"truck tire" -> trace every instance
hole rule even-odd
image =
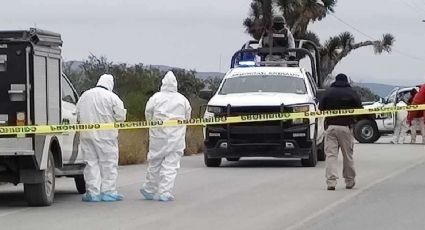
[[[360,143],[372,143],[376,142],[380,137],[380,134],[378,129],[374,121],[370,120],[360,120],[355,124],[354,129],[354,136],[356,140]]]
[[[236,157],[234,158],[226,158],[226,160],[232,162],[236,162],[240,160],[240,157]]]
[[[86,192],[86,185],[85,180],[83,175],[78,175],[80,176],[75,176],[74,179],[77,190],[79,194],[85,194]]]
[[[326,159],[326,155],[324,149],[324,144],[325,142],[323,138],[323,141],[321,143],[317,148],[317,155],[318,161],[325,161]]]
[[[204,162],[207,167],[220,167],[222,160],[221,158],[209,158],[207,155],[207,153],[204,153]]]
[[[48,155],[47,169],[43,171],[42,176],[43,174],[42,183],[34,184],[24,184],[24,192],[25,198],[27,202],[30,206],[49,206],[53,203],[55,192],[55,167],[53,155],[50,149]]]
[[[302,159],[301,162],[302,166],[305,167],[315,167],[317,164],[318,159],[317,156],[318,153],[316,144],[313,144],[310,152],[309,157],[308,159]]]

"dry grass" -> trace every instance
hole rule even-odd
[[[121,131],[119,136],[120,152],[120,165],[139,164],[145,162],[148,151],[148,130],[136,130],[134,131]],[[187,147],[185,151],[185,155],[191,155],[203,152],[203,136],[201,127],[189,127],[187,132],[186,139]]]
[[[204,146],[203,141],[203,131],[202,127],[189,127],[188,130],[186,137],[186,141],[187,145],[185,152],[185,155],[190,155],[202,153],[203,151]]]
[[[119,137],[120,155],[119,163],[122,165],[137,164],[142,163],[146,160],[146,156],[148,151],[148,130],[144,130],[124,131],[120,131]]]
[[[119,136],[120,152],[120,165],[139,164],[145,162],[148,151],[148,132],[147,128],[142,130],[128,131],[121,131]],[[189,127],[186,136],[186,145],[185,155],[191,155],[201,153],[203,152],[203,134],[202,127],[198,126],[194,127]],[[190,102],[192,107],[192,117],[201,117],[204,112],[205,107],[201,106],[207,104],[207,101],[199,98],[190,98]]]

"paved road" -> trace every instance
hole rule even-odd
[[[327,213],[327,215],[313,221],[304,227],[304,229],[313,230],[343,229],[346,230],[371,229],[378,230],[396,230],[415,229],[420,230],[424,229],[425,211],[425,166],[422,165],[398,176],[391,180],[388,180],[372,188],[367,192],[361,194],[357,197],[333,210]]]
[[[205,168],[201,156],[184,157],[177,182],[175,195],[177,200],[171,203],[164,203],[142,200],[138,192],[144,176],[145,165],[125,167],[120,169],[119,188],[126,196],[126,200],[119,203],[82,203],[71,179],[58,179],[55,203],[52,207],[38,208],[27,208],[23,200],[22,187],[0,186],[0,230],[7,226],[11,229],[194,229],[230,229],[234,230],[265,229],[351,229],[398,229],[413,229],[420,226],[425,208],[422,195],[425,191],[425,148],[420,145],[399,145],[375,144],[373,145],[355,145],[356,161],[358,172],[358,184],[355,190],[347,191],[341,182],[335,191],[326,191],[324,179],[324,163],[319,163],[317,168],[301,168],[298,161],[267,160],[243,160],[238,163],[227,162],[220,168]],[[415,222],[411,228],[395,228],[394,222],[400,224],[396,226],[405,226],[410,222]],[[409,215],[407,219],[396,218],[400,215]]]

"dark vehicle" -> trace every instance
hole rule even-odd
[[[36,29],[31,29],[27,31],[0,31],[0,130],[9,126],[44,125],[67,123],[77,123],[76,108],[78,95],[66,76],[62,74],[62,68],[61,47],[62,43],[61,36],[55,33]],[[15,184],[23,183],[26,201],[32,206],[46,206],[53,204],[55,189],[55,176],[65,176],[75,178],[77,188],[80,193],[85,193],[85,184],[83,176],[84,163],[78,155],[78,134],[74,133],[64,134],[60,133],[47,135],[43,134],[27,135],[0,135],[0,182],[9,182]]]

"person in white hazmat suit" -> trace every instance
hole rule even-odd
[[[186,130],[185,126],[171,127],[151,128],[149,132],[149,141],[148,166],[146,174],[146,180],[140,191],[146,200],[172,201],[174,198],[172,191],[177,173],[177,171],[180,167],[180,160],[186,146],[185,140]],[[145,116],[147,120],[158,121],[191,119],[191,107],[189,101],[181,94],[177,92],[177,81],[173,72],[169,71],[162,80],[162,85],[160,91],[153,95],[148,101],[146,105]]]
[[[404,144],[406,135],[408,130],[409,130],[409,126],[407,121],[408,113],[407,111],[399,111],[395,113],[395,126],[394,130],[393,139],[390,143],[397,144]],[[402,101],[398,102],[396,106],[408,106],[405,102],[401,100]]]
[[[80,137],[80,150],[86,164],[84,171],[84,176],[86,183],[86,192],[81,199],[87,202],[110,201],[119,201],[123,199],[123,196],[117,192],[116,183],[118,172],[118,160],[119,156],[118,141],[118,130],[108,130],[104,131],[93,131],[81,132]],[[80,125],[82,124],[121,122],[125,121],[127,112],[121,99],[112,91],[114,87],[114,76],[105,74],[100,77],[96,87],[89,90],[83,93],[77,104],[77,112]]]

